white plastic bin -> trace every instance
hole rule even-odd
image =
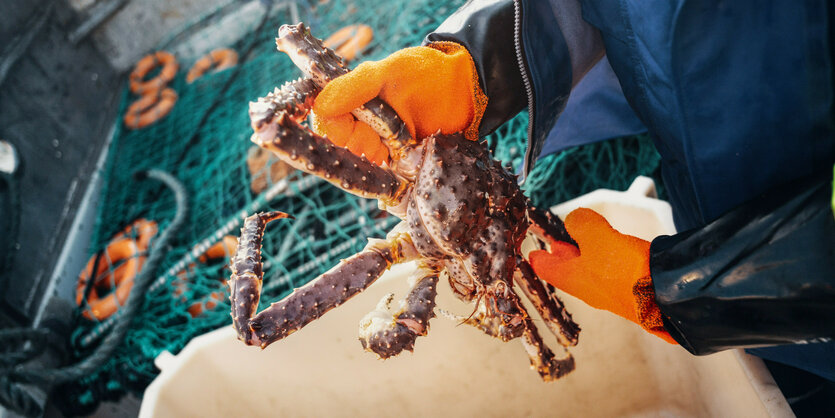
[[[418,339],[414,352],[383,361],[362,349],[357,339],[358,322],[388,292],[403,294],[410,264],[395,267],[366,291],[295,334],[262,350],[238,342],[231,326],[194,338],[177,357],[165,352],[156,359],[162,373],[145,391],[140,417],[283,416],[743,416],[793,416],[789,407],[760,360],[736,350],[698,358],[645,332],[637,326],[610,313],[594,309],[567,295],[563,299],[582,329],[579,345],[571,349],[576,359],[577,370],[556,382],[543,383],[531,367],[520,342],[503,343],[469,326],[461,326],[440,316],[432,320],[429,335]],[[581,205],[601,212],[618,230],[647,239],[674,231],[669,205],[645,195],[655,193],[651,179],[639,178],[628,192],[600,190],[554,208],[560,216]],[[438,307],[457,313],[469,313],[468,307],[453,297],[445,284],[439,287]],[[552,347],[558,348],[554,339],[549,340]]]

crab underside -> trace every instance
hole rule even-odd
[[[505,341],[520,338],[533,366],[545,380],[555,380],[574,369],[574,359],[568,352],[558,359],[544,343],[514,288],[520,288],[564,347],[575,345],[580,331],[550,285],[537,278],[519,248],[529,232],[545,243],[562,241],[574,244],[558,218],[535,208],[519,189],[516,179],[491,157],[484,144],[466,140],[461,134],[436,135],[414,140],[394,111],[377,97],[351,113],[373,127],[389,150],[389,160],[380,166],[337,146],[303,126],[317,93],[332,79],[349,71],[339,57],[321,44],[303,24],[281,26],[277,40],[278,50],[286,52],[307,77],[285,85],[250,105],[253,141],[294,167],[327,180],[346,191],[362,197],[377,199],[381,208],[402,219],[383,239],[371,239],[365,248],[265,310],[257,313],[262,279],[260,255],[261,240],[267,222],[287,215],[279,212],[259,213],[246,218],[232,266],[230,285],[233,322],[239,338],[248,344],[264,347],[291,334],[368,287],[395,263],[418,261],[409,292],[395,313],[389,307],[391,296],[385,299],[361,321],[359,338],[363,347],[385,359],[413,348],[417,337],[428,334],[429,320],[435,316],[435,295],[439,279],[446,276],[455,296],[474,305],[473,314],[457,319]]]

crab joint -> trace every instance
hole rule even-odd
[[[385,240],[375,240],[359,253],[344,260],[306,285],[297,289],[287,297],[265,309],[253,317],[244,317],[249,333],[241,336],[245,343],[264,347],[293,333],[364,290],[381,276],[393,263],[407,260],[409,243],[401,232],[390,236]],[[395,232],[400,230],[395,226]],[[249,294],[254,290],[248,289]]]

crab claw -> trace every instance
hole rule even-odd
[[[261,244],[266,226],[273,220],[293,217],[285,213],[277,211],[252,214],[244,222],[235,255],[232,259],[230,265],[232,273],[228,283],[230,288],[231,314],[233,318],[233,323],[240,339],[244,341],[250,341],[253,337],[252,331],[249,325],[249,320],[256,312],[260,298],[263,273],[261,259]]]
[[[393,294],[389,294],[380,301],[375,310],[371,312],[360,321],[359,330],[359,340],[364,348],[377,354],[384,359],[397,355],[404,350],[413,351],[415,340],[419,337],[427,334],[429,325],[428,321],[434,316],[435,299],[437,292],[438,272],[427,268],[418,269],[417,275],[412,278],[413,286],[405,300],[401,302],[401,308],[399,313],[393,315],[389,310],[389,306],[393,298]]]

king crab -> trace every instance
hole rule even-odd
[[[364,348],[386,358],[414,348],[416,337],[426,335],[434,310],[437,283],[444,272],[456,297],[475,305],[472,315],[458,319],[504,341],[520,337],[532,364],[545,381],[555,380],[574,369],[574,358],[568,353],[558,359],[544,343],[512,285],[519,286],[564,347],[576,345],[579,329],[550,286],[539,279],[523,256],[520,247],[529,231],[545,243],[567,242],[573,245],[560,220],[533,207],[518,187],[516,179],[491,158],[484,144],[465,139],[461,134],[443,135],[439,133],[419,140],[413,139],[394,111],[377,97],[351,113],[374,128],[389,150],[390,161],[379,165],[333,144],[302,125],[318,92],[332,79],[349,71],[340,57],[322,45],[303,24],[281,26],[277,40],[278,50],[286,52],[307,77],[290,83],[249,105],[254,142],[296,168],[320,177],[357,196],[377,199],[381,208],[403,220],[382,239],[371,239],[365,248],[280,301],[257,313],[262,277],[260,254],[261,240],[268,221],[289,216],[280,212],[254,214],[245,220],[230,280],[233,322],[240,340],[262,348],[291,334],[368,287],[394,264],[416,260],[418,266],[409,292],[396,313],[389,310],[390,296],[383,299],[376,309],[361,320],[359,338]]]

